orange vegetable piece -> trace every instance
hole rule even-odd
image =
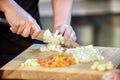
[[[38,60],[38,62],[41,66],[46,67],[53,68],[58,67],[62,67],[72,65],[76,63],[75,60],[71,54],[67,54],[63,53],[61,54],[54,54],[43,59]]]

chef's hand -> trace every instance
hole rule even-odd
[[[5,15],[6,19],[10,25],[11,27],[10,28],[12,32],[23,36],[24,37],[28,37],[32,30],[32,36],[31,34],[32,38],[35,38],[38,34],[40,31],[41,30],[39,26],[33,17],[29,14],[23,9],[13,0],[6,0],[9,2],[6,2],[7,7],[6,5],[3,9],[3,11]]]
[[[54,33],[57,29],[59,31],[59,35],[60,34],[67,39],[71,40],[72,41],[76,41],[76,35],[72,27],[73,26],[62,24],[64,25],[61,25],[57,27],[54,28]]]
[[[106,80],[120,80],[120,70],[116,69],[117,70],[113,70],[111,74],[108,76]]]

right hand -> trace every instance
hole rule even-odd
[[[4,12],[6,19],[7,20],[11,27],[10,28],[12,32],[23,36],[24,37],[28,37],[32,30],[32,35],[31,36],[33,39],[39,34],[40,30],[41,30],[39,26],[33,17],[29,14],[23,9],[13,0],[9,0],[9,6],[8,7],[10,8],[3,8],[5,9]]]

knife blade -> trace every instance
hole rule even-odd
[[[80,47],[80,46],[77,42],[68,40],[69,39],[65,39],[64,42],[65,43],[60,45],[67,48],[71,48]]]

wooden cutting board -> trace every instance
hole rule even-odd
[[[76,64],[71,66],[58,68],[47,68],[39,66],[37,67],[24,67],[20,66],[22,62],[23,63],[26,60],[32,58],[42,58],[51,54],[55,52],[41,52],[40,53],[39,48],[41,45],[37,44],[35,44],[33,45],[22,53],[12,60],[7,64],[0,69],[0,77],[3,79],[26,79],[31,80],[29,79],[36,80],[103,80],[103,75],[109,71],[102,72],[98,71],[94,71],[90,69],[91,65],[93,64],[89,63],[91,64]],[[120,63],[120,48],[101,47],[95,47],[98,48],[103,51],[103,56],[104,54],[105,60],[103,61],[108,61],[108,60],[112,61],[115,67],[113,68],[116,69],[116,68]]]

